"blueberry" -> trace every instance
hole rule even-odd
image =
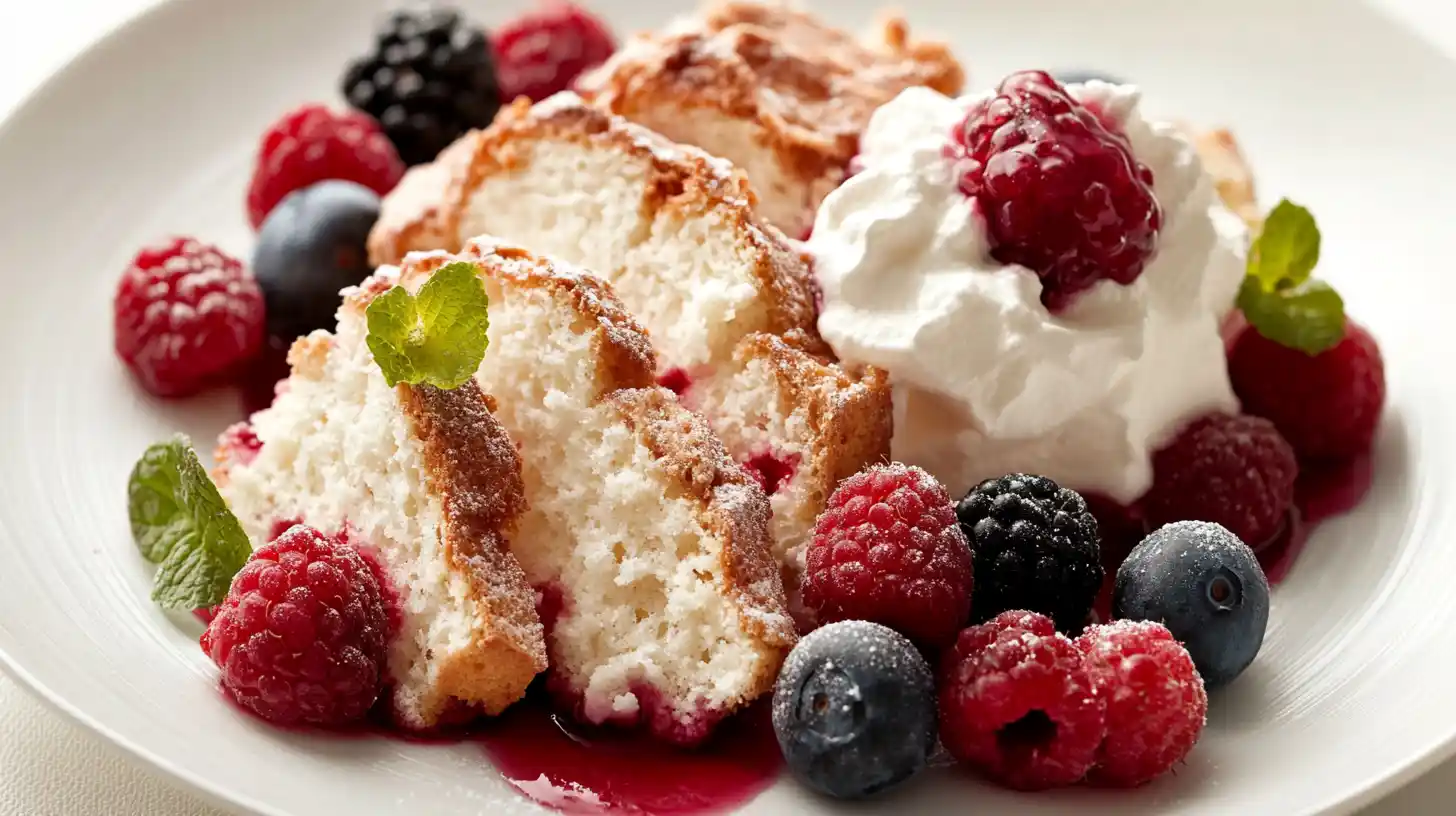
[[[260,229],[252,267],[264,294],[269,334],[288,341],[317,329],[333,327],[341,289],[359,283],[373,271],[367,259],[366,240],[380,212],[380,198],[366,187],[350,182],[329,180],[320,182],[287,195],[268,216]]]
[[[1270,598],[1268,581],[1252,550],[1225,528],[1215,523],[1187,521],[1168,524],[1148,536],[1129,554],[1116,575],[1114,606],[1115,617],[1162,622],[1187,649],[1207,687],[1217,687],[1232,681],[1253,661],[1262,644],[1268,619]]]
[[[1054,78],[1063,85],[1078,83],[1085,83],[1091,80],[1098,80],[1112,84],[1128,84],[1125,80],[1115,75],[1095,70],[1080,69],[1055,72]]]
[[[786,660],[774,690],[772,714],[775,731],[787,764],[799,779],[819,792],[838,798],[863,798],[905,782],[925,767],[937,738],[937,712],[932,673],[925,660],[907,638],[884,626],[861,621],[847,621],[826,625],[803,638]]]

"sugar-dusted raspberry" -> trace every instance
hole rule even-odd
[[[1347,459],[1369,450],[1384,406],[1386,389],[1383,358],[1375,339],[1362,327],[1347,320],[1344,338],[1335,346],[1315,356],[1271,341],[1252,328],[1245,328],[1233,342],[1229,355],[1230,378],[1246,412],[1271,420],[1301,459],[1321,461]]]
[[[264,340],[265,315],[262,291],[242,263],[216,248],[192,238],[178,237],[140,251],[120,279],[113,303],[115,351],[150,393],[166,398],[191,395],[233,375],[257,353]]]
[[[1148,522],[1154,528],[1177,521],[1206,521],[1221,524],[1257,551],[1278,534],[1293,501],[1298,465],[1293,450],[1270,421],[1246,415],[1212,414],[1193,421],[1169,444],[1153,456],[1154,483],[1144,500]]]
[[[252,228],[257,229],[277,204],[290,193],[324,180],[352,181],[383,195],[391,191],[403,175],[405,168],[393,145],[372,117],[356,111],[337,113],[322,105],[306,104],[286,114],[267,130],[261,140],[247,196],[247,211]]]
[[[1014,789],[1035,790],[1069,785],[1081,780],[1092,766],[1105,734],[1104,701],[1093,693],[1093,682],[1074,643],[1056,630],[1050,618],[1023,611],[1007,611],[984,624],[963,630],[954,646],[942,656],[939,692],[940,731],[943,745],[959,761]]]
[[[522,95],[538,101],[571,87],[578,76],[605,61],[616,49],[615,39],[604,22],[573,3],[562,0],[548,0],[531,11],[496,29],[493,40],[502,99],[508,101]]]
[[[1088,781],[1115,787],[1134,787],[1156,778],[1184,760],[1198,740],[1205,722],[1207,698],[1204,686],[1187,651],[1161,623],[1123,620],[1090,628],[1076,640],[1096,694],[1106,702],[1106,734]]]
[[[378,698],[383,682],[390,619],[376,574],[356,550],[300,524],[256,551],[236,577],[226,598],[201,639],[202,650],[220,667],[222,687],[239,703],[268,721],[284,725],[339,726],[362,718]]]
[[[1125,285],[1136,280],[1155,251],[1162,215],[1154,193],[1152,172],[1134,157],[1128,140],[1075,99],[1044,71],[1027,71],[1010,75],[1000,85],[995,96],[974,106],[953,135],[949,154],[960,161],[961,191],[977,200],[986,222],[993,256],[1001,262],[1020,264],[1034,271],[1043,281],[1042,302],[1053,311],[1065,308],[1079,292],[1106,278]]]
[[[940,483],[920,468],[897,464],[872,467],[841,482],[818,519],[806,555],[806,569],[802,586],[803,604],[819,625],[844,620],[865,620],[887,626],[926,646],[950,644],[969,613],[972,584],[972,559],[969,545],[959,527],[949,494]]]

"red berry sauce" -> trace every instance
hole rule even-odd
[[[772,785],[781,773],[782,761],[766,700],[724,721],[707,743],[693,750],[677,749],[640,731],[583,726],[557,713],[538,684],[527,697],[496,718],[479,719],[427,733],[402,731],[394,725],[385,696],[360,727],[325,731],[284,729],[345,739],[383,738],[422,745],[478,744],[490,764],[517,793],[547,808],[570,814],[618,814],[676,816],[726,813],[742,807]]]
[[[542,622],[547,637],[549,637],[556,623],[566,610],[566,600],[559,586],[555,584],[542,584],[534,588],[536,596],[536,607],[538,616]]]
[[[693,814],[722,813],[747,803],[774,782],[781,764],[780,751],[771,727],[768,707],[761,704],[725,722],[706,745],[694,751],[680,751],[640,734],[582,727],[557,715],[539,700],[529,699],[484,725],[478,736],[494,766],[519,793],[543,805],[571,814]]]
[[[1281,534],[1257,549],[1260,561],[1271,584],[1277,584],[1286,577],[1315,527],[1323,521],[1349,511],[1358,505],[1368,492],[1373,482],[1372,454],[1367,452],[1348,461],[1329,465],[1302,464],[1296,488],[1296,504]]]
[[[691,386],[692,382],[687,372],[679,367],[673,367],[658,377],[658,384],[670,390],[681,398]]]
[[[780,457],[767,451],[751,457],[741,465],[758,480],[765,493],[771,496],[775,494],[793,478],[801,461],[801,457],[798,453]]]
[[[1307,524],[1313,524],[1349,511],[1359,504],[1371,487],[1373,480],[1373,458],[1368,451],[1348,461],[1327,465],[1302,464],[1299,479],[1296,484],[1296,502]]]

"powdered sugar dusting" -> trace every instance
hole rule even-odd
[[[1199,556],[1214,556],[1232,550],[1240,555],[1253,568],[1245,570],[1267,585],[1267,580],[1252,549],[1225,528],[1215,523],[1199,521],[1181,521],[1167,524],[1157,530],[1134,549],[1136,556],[1130,555],[1125,563],[1145,572],[1147,568],[1146,563],[1163,561],[1170,550],[1176,550],[1178,559],[1190,562],[1200,560]]]
[[[841,621],[823,626],[806,635],[784,663],[783,676],[802,676],[808,663],[819,661],[824,654],[859,655],[862,663],[883,676],[898,677],[909,679],[927,671],[923,659],[910,641],[895,631],[879,624],[863,621]],[[791,697],[775,696],[775,707],[796,702]],[[826,666],[834,665],[831,659],[824,662]]]

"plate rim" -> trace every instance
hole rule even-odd
[[[167,758],[105,724],[47,685],[8,651],[0,639],[0,669],[23,691],[73,726],[85,732],[85,736],[126,758],[130,765],[183,791],[203,798],[222,809],[264,816],[298,816],[265,804],[177,765]],[[146,25],[193,0],[140,0],[143,6],[114,21],[59,62],[0,115],[0,145],[4,145],[25,117],[35,115],[35,109],[63,83],[74,80],[74,75],[106,49],[113,47],[135,29]]]
[[[92,739],[127,760],[128,764],[184,793],[194,795],[223,810],[259,816],[302,816],[259,801],[226,783],[189,770],[109,726],[46,684],[6,649],[4,638],[0,638],[0,670],[29,696],[85,733],[83,738]],[[86,66],[136,31],[181,8],[218,0],[137,0],[140,6],[107,25],[57,63],[0,114],[0,150],[25,118],[35,116],[35,109]],[[1456,718],[1452,719],[1446,734],[1360,786],[1318,801],[1305,814],[1316,816],[1353,813],[1374,804],[1456,756]],[[1456,62],[1456,56],[1431,38],[1423,36],[1411,20],[1374,0],[1355,0],[1402,29],[1405,34],[1434,46],[1448,62]]]

